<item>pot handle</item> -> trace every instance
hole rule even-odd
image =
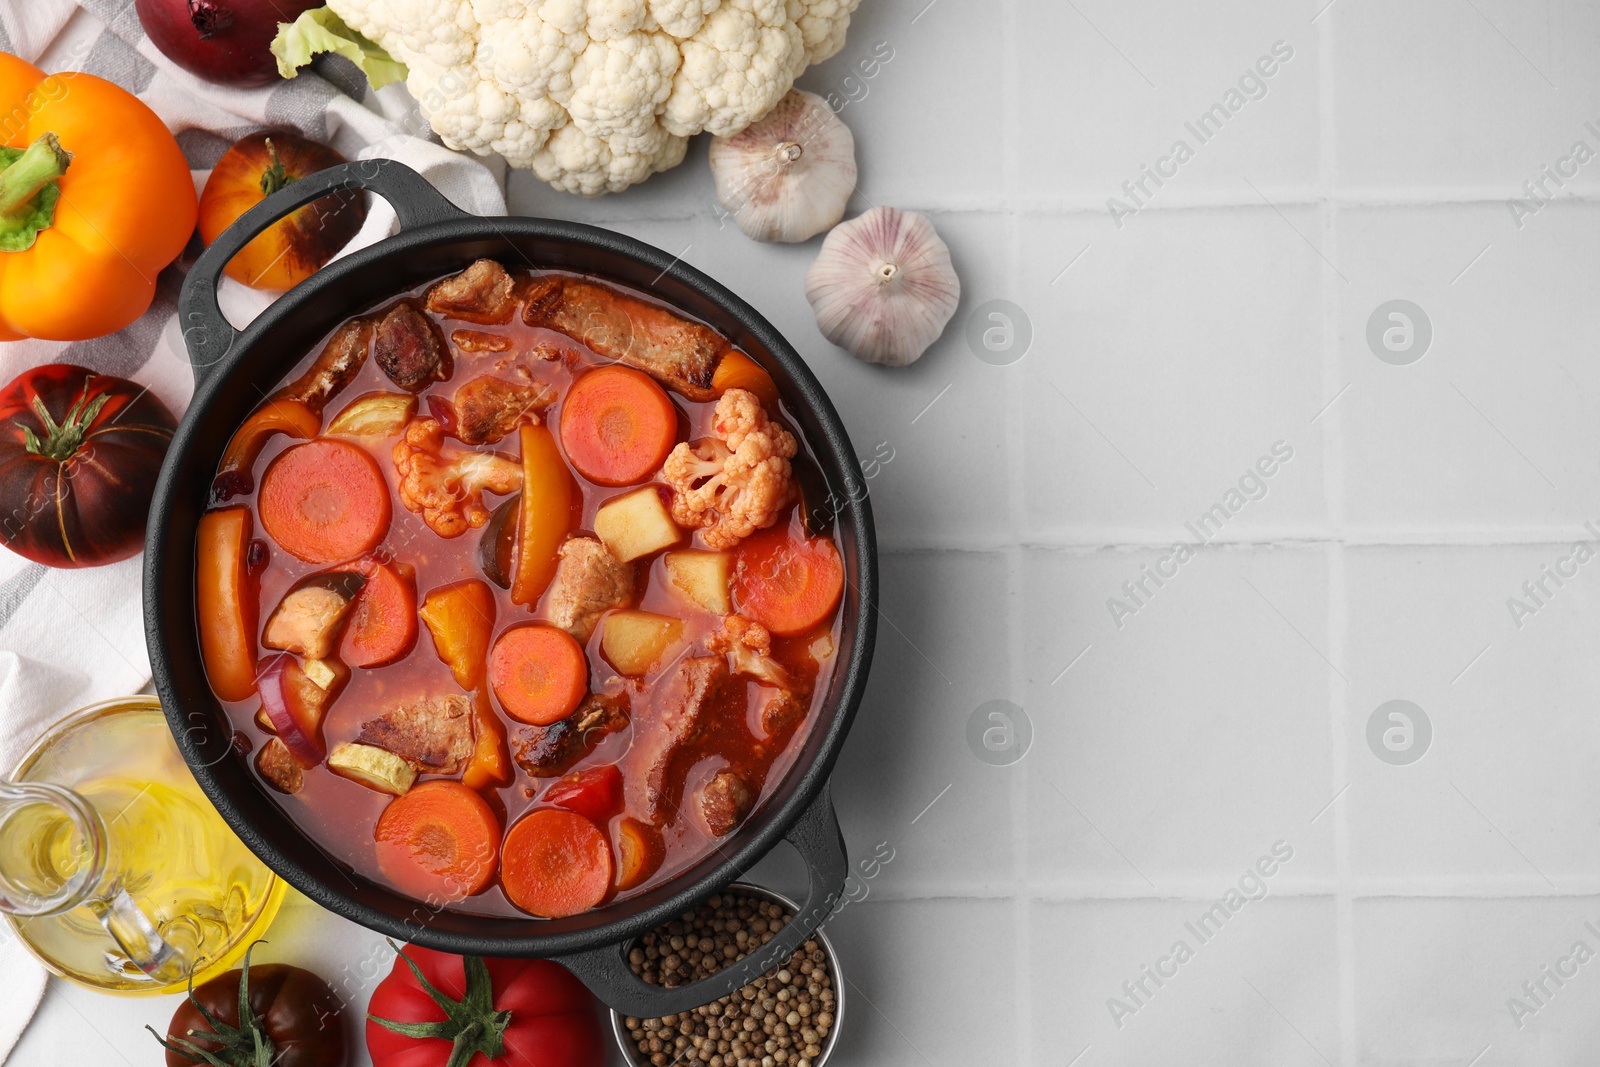
[[[349,191],[346,195],[360,195],[361,190],[371,190],[386,199],[396,212],[402,230],[461,217],[463,213],[416,172],[398,161],[380,158],[353,161],[328,168],[291,183],[241,215],[200,256],[186,278],[179,299],[180,321],[197,388],[229,352],[238,334],[220,310],[216,292],[224,268],[251,240],[293,211],[327,195]]]
[[[785,837],[801,855],[809,871],[809,891],[797,914],[767,944],[707,978],[689,984],[669,988],[648,984],[632,971],[623,953],[628,944],[614,944],[554,959],[572,971],[601,1001],[624,1016],[651,1018],[687,1011],[733,993],[783,962],[802,946],[840,902],[848,873],[845,846],[831,800],[827,783]]]

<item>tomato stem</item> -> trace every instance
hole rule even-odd
[[[494,1009],[492,981],[482,956],[462,956],[466,987],[465,995],[459,1000],[452,999],[429,982],[416,963],[391,941],[390,945],[407,964],[420,987],[445,1013],[448,1019],[437,1022],[402,1023],[367,1014],[369,1020],[401,1035],[416,1038],[440,1038],[452,1041],[453,1047],[445,1067],[465,1067],[475,1054],[479,1053],[492,1062],[505,1054],[504,1034],[512,1019],[512,1011]]]
[[[188,998],[210,1027],[210,1031],[188,1030],[187,1037],[221,1046],[216,1052],[209,1051],[193,1041],[171,1036],[166,1040],[150,1026],[145,1026],[164,1048],[210,1067],[272,1067],[277,1058],[277,1051],[261,1020],[248,1001],[248,985],[250,958],[257,940],[246,950],[240,973],[238,992],[238,1026],[231,1026],[216,1018],[194,995],[192,969],[188,981]]]
[[[266,138],[265,143],[269,153],[270,164],[262,173],[259,183],[263,195],[271,195],[297,180],[295,176],[288,175],[270,138]]]
[[[89,388],[94,376],[90,375],[85,380],[82,391],[59,424],[55,422],[42,398],[35,394],[31,405],[45,432],[42,441],[32,427],[22,426],[27,451],[60,462],[70,459],[81,446],[89,428],[110,399],[110,393],[104,393],[90,399]]]

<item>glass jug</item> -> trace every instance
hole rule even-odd
[[[23,944],[54,973],[100,991],[157,993],[182,990],[192,973],[196,985],[232,966],[271,923],[286,888],[235,836],[200,790],[175,746],[158,700],[138,696],[90,706],[63,719],[29,751],[9,779],[0,779],[0,909]]]

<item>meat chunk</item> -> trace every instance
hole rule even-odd
[[[605,736],[623,729],[629,724],[628,698],[621,694],[590,694],[579,706],[572,715],[549,726],[519,728],[511,739],[515,761],[530,776],[540,778],[560,777],[584,756],[593,750]]]
[[[808,708],[799,695],[788,689],[770,691],[762,704],[759,715],[764,739],[771,739],[792,728],[804,718]]]
[[[496,261],[481,258],[458,274],[435,283],[426,293],[426,304],[429,311],[457,319],[484,324],[504,324],[510,322],[516,309],[515,283],[506,270]]]
[[[542,275],[530,285],[523,313],[526,324],[554,330],[580,341],[601,356],[616,360],[645,371],[690,400],[705,402],[716,398],[711,383],[717,364],[731,346],[728,341],[712,329],[669,310],[590,281],[556,275]]]
[[[728,770],[724,770],[717,773],[702,789],[699,795],[700,811],[707,827],[714,836],[724,836],[736,827],[748,814],[752,806],[753,796],[748,784],[740,775]]]
[[[518,383],[483,374],[467,382],[455,391],[452,403],[456,413],[456,435],[463,443],[474,445],[497,442],[518,428],[523,422],[537,423],[539,413],[555,399],[554,389],[542,382]]]
[[[706,546],[719,550],[733,547],[756,530],[771,526],[791,499],[794,489],[790,460],[796,455],[798,445],[793,435],[769,419],[755,396],[746,390],[731,387],[717,402],[711,429],[716,436],[692,443],[679,442],[668,455],[660,476],[673,490],[672,516],[678,524],[701,529]]]
[[[563,543],[559,551],[557,568],[547,595],[547,612],[551,623],[582,642],[587,642],[605,611],[629,606],[633,599],[635,576],[632,564],[620,561],[597,539],[575,536]]]
[[[391,450],[399,482],[397,490],[401,502],[407,509],[422,515],[424,522],[441,537],[451,538],[488,523],[490,512],[481,499],[485,491],[506,496],[522,486],[522,466],[514,459],[494,452],[472,451],[445,451],[443,425],[434,418],[413,418],[401,440]]]
[[[473,353],[486,352],[509,352],[514,346],[513,340],[505,335],[484,331],[463,329],[452,331],[450,341],[460,350]]]
[[[376,326],[373,355],[380,368],[399,387],[411,393],[421,392],[430,382],[448,380],[452,371],[452,361],[445,344],[436,327],[411,302],[402,302],[389,311]]]
[[[668,774],[672,761],[682,747],[699,732],[707,707],[730,676],[723,656],[690,658],[680,662],[671,675],[658,684],[650,715],[636,724],[632,758],[640,772],[629,776],[626,783],[629,812],[647,822],[659,825],[675,811],[678,798],[674,796]]]
[[[256,766],[263,779],[277,791],[291,795],[298,793],[303,785],[303,771],[283,740],[275,736],[270,738],[257,755]]]
[[[303,402],[312,410],[320,412],[330,399],[350,384],[366,361],[374,334],[374,323],[368,318],[355,318],[341,325],[330,338],[310,368],[298,378],[281,389],[278,395]]]
[[[397,707],[363,723],[356,743],[385,749],[404,759],[420,771],[447,775],[458,774],[464,769],[474,747],[472,699],[463,693],[440,697],[426,697]]]

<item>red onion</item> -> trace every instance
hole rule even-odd
[[[149,39],[165,56],[184,69],[210,82],[242,88],[265,86],[277,78],[276,60],[269,49],[280,22],[291,22],[304,10],[322,6],[322,0],[136,0],[136,10]]]

